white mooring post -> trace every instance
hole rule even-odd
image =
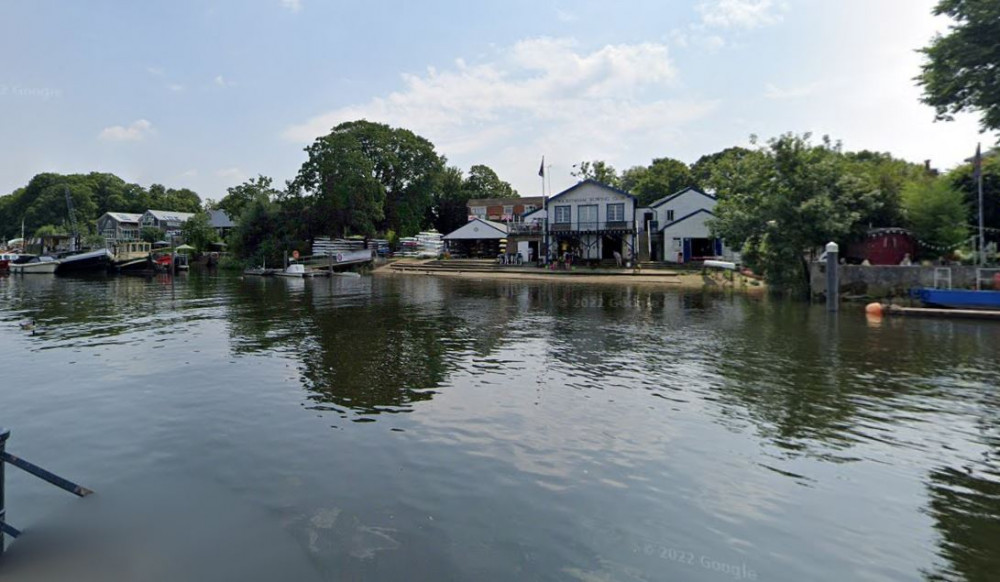
[[[826,245],[826,264],[827,286],[826,290],[827,308],[829,312],[836,312],[839,308],[839,247],[835,242],[831,242]]]

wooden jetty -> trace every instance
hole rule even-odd
[[[1000,311],[967,309],[932,308],[914,307],[906,307],[891,305],[885,309],[885,313],[896,316],[919,316],[943,318],[978,319],[982,319],[1000,321]]]

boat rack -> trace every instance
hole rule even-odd
[[[0,556],[4,553],[5,546],[4,541],[5,534],[15,538],[21,536],[21,531],[7,523],[5,505],[5,477],[4,472],[5,464],[10,464],[28,473],[79,497],[85,497],[93,493],[93,491],[69,481],[50,472],[21,458],[6,452],[6,443],[10,436],[10,431],[0,426]]]

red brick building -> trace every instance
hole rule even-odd
[[[511,222],[519,219],[526,213],[542,207],[544,198],[538,197],[471,199],[467,204],[469,221],[475,218],[492,221],[503,222]]]

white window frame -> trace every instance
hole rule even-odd
[[[572,221],[572,205],[560,205],[554,207],[554,224],[570,224]]]
[[[620,202],[618,203],[608,203],[606,210],[607,213],[606,222],[625,222],[625,204]],[[612,212],[613,208],[619,214],[613,214]]]
[[[666,212],[666,218],[665,222],[670,223],[674,221],[675,214],[673,209],[668,209],[664,212]]]

